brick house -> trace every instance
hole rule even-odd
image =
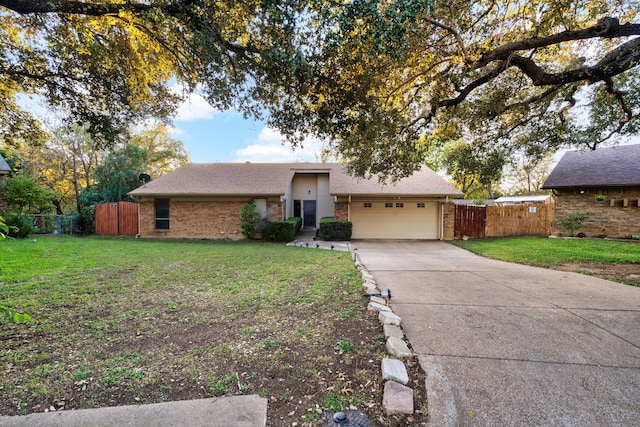
[[[559,218],[570,213],[584,213],[589,215],[582,228],[575,233],[581,232],[589,236],[606,235],[610,237],[627,237],[640,234],[640,144],[603,148],[593,151],[577,151],[565,153],[542,187],[544,189],[551,189],[556,199],[556,217]]]
[[[4,195],[2,192],[2,182],[5,177],[11,172],[11,168],[0,153],[0,213],[5,212],[7,208],[7,205],[4,199]]]
[[[254,199],[264,222],[302,216],[304,227],[316,228],[322,216],[353,221],[353,238],[402,239],[453,239],[453,205],[450,200],[463,194],[427,167],[393,184],[383,185],[376,179],[358,179],[347,174],[344,164],[332,163],[225,163],[193,164],[183,166],[128,193],[140,200],[139,227],[141,237],[205,238],[216,239],[242,239],[239,216],[242,208],[249,200]]]

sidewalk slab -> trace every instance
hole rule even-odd
[[[0,417],[0,426],[5,427],[167,427],[266,427],[267,409],[267,400],[256,395],[234,396],[184,401],[177,401],[154,404],[125,406],[78,410],[66,410],[55,412],[37,413],[24,416]]]

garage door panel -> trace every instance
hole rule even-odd
[[[425,207],[418,207],[418,202],[408,201],[394,201],[391,207],[385,207],[385,202],[366,202],[372,207],[365,207],[365,202],[352,202],[353,238],[406,239],[437,239],[439,234],[438,206],[437,202],[419,202]],[[403,204],[400,208],[398,204]]]

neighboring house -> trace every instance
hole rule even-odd
[[[241,239],[240,214],[242,207],[251,199],[255,200],[265,222],[293,217],[302,217],[304,227],[317,228],[321,217],[332,217],[353,222],[353,238],[400,239],[453,239],[453,205],[450,200],[463,194],[427,167],[395,184],[383,185],[376,179],[357,179],[347,174],[344,165],[323,163],[214,163],[209,164],[187,164],[129,193],[140,199],[139,221],[141,237],[163,236],[177,238],[222,238]]]
[[[582,228],[576,231],[591,235],[606,235],[612,237],[627,237],[640,234],[640,145],[625,145],[598,149],[594,151],[578,151],[565,153],[542,187],[544,189],[551,189],[556,197],[556,217],[559,218],[571,213],[584,213],[589,215]]]
[[[7,205],[4,199],[4,195],[2,191],[2,182],[5,176],[6,176],[12,171],[10,167],[3,157],[4,156],[0,155],[0,212],[6,211]]]

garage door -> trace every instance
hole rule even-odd
[[[360,238],[389,239],[438,239],[439,233],[438,206],[437,202],[427,202],[405,201],[400,200],[391,202],[351,202],[351,215],[353,226],[352,238],[356,239]]]

